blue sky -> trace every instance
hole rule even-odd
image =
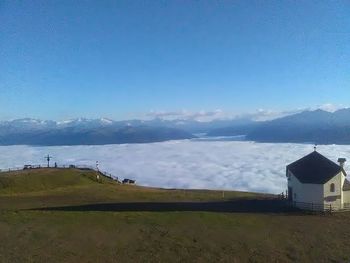
[[[175,111],[182,110],[193,111],[221,109],[225,112],[246,112],[258,109],[287,110],[329,103],[347,105],[350,93],[350,3],[345,1],[174,1],[7,1],[0,0],[0,119],[31,117],[47,119],[60,119],[84,116],[93,118],[102,116],[117,119],[124,119],[140,116],[151,111]]]

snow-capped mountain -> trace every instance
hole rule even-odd
[[[89,144],[103,144],[126,143],[140,143],[153,142],[177,139],[187,139],[195,137],[190,133],[177,128],[151,125],[145,125],[143,121],[134,120],[128,121],[114,121],[106,118],[96,119],[91,119],[81,118],[63,121],[48,121],[27,118],[0,122],[0,145],[14,145],[18,144],[37,145],[66,145]]]
[[[202,133],[206,133],[213,129],[235,125],[242,123],[251,123],[251,121],[246,119],[224,120],[217,120],[209,122],[202,122],[194,120],[165,120],[160,118],[156,118],[151,120],[134,120],[116,121],[106,118],[95,119],[81,118],[60,121],[42,120],[26,118],[0,122],[0,145],[28,144],[33,145],[62,145],[85,144],[131,143],[140,142],[152,142],[176,139],[183,139],[194,138],[193,134]]]
[[[231,120],[215,120],[208,122],[202,122],[194,120],[166,120],[158,118],[151,120],[138,120],[116,121],[107,118],[93,119],[81,118],[63,121],[40,120],[27,118],[0,122],[0,145],[26,144],[37,145],[59,145],[92,144],[133,143],[163,141],[168,140],[193,138],[195,134],[205,133],[209,136],[226,136],[245,135],[248,140],[267,142],[313,142],[321,144],[350,144],[350,109],[342,109],[334,112],[329,112],[321,110],[307,111],[268,121],[257,121],[247,118],[238,118]]]

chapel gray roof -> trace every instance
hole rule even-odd
[[[287,170],[291,171],[296,178],[302,183],[317,184],[323,184],[325,183],[338,174],[343,171],[346,176],[344,169],[340,166],[327,158],[316,151],[315,151],[292,163],[287,166]]]

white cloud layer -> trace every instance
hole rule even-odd
[[[212,142],[183,140],[159,143],[94,146],[35,147],[27,146],[0,146],[0,168],[4,169],[10,167],[21,167],[25,164],[45,164],[44,156],[48,154],[54,156],[53,162],[61,164],[94,165],[97,159],[100,163],[101,170],[107,171],[120,178],[129,178],[136,179],[138,184],[148,186],[172,188],[192,188],[236,190],[275,193],[280,193],[286,189],[285,166],[313,150],[313,145],[303,144],[271,144],[248,142],[240,142],[234,141],[230,142],[216,141]],[[336,161],[338,157],[350,157],[350,146],[319,146],[319,152]]]
[[[349,108],[341,104],[339,104],[326,103],[321,105],[320,105],[316,108],[319,109],[330,112],[334,112],[338,110],[347,108]]]

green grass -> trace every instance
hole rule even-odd
[[[225,192],[223,199],[222,191],[196,190],[168,190],[156,188],[151,188],[129,185],[122,185],[104,176],[99,184],[96,181],[95,171],[83,171],[75,169],[43,169],[41,170],[31,170],[16,172],[4,173],[0,173],[0,209],[23,209],[58,206],[77,205],[96,203],[125,202],[136,202],[159,201],[167,202],[172,201],[202,201],[231,200],[239,197],[246,198],[258,196],[258,194],[243,192]]]
[[[72,169],[39,169],[37,170],[25,170],[21,171],[0,173],[0,194],[13,194],[33,192],[42,191],[47,191],[65,187],[90,185],[94,184],[94,179],[95,177],[93,171],[87,171]]]
[[[237,192],[226,192],[224,200],[220,191],[193,190],[169,190],[120,185],[106,178],[100,183],[95,182],[93,173],[88,171],[51,169],[0,175],[0,262],[348,262],[350,258],[350,249],[348,242],[350,235],[348,228],[350,220],[350,214],[320,215],[313,215],[295,212],[291,213],[225,213],[203,212],[120,212],[112,211],[106,212],[86,211],[82,212],[29,210],[25,209],[98,203],[123,202],[139,202],[154,201],[158,202],[235,200],[266,197],[258,194]]]

